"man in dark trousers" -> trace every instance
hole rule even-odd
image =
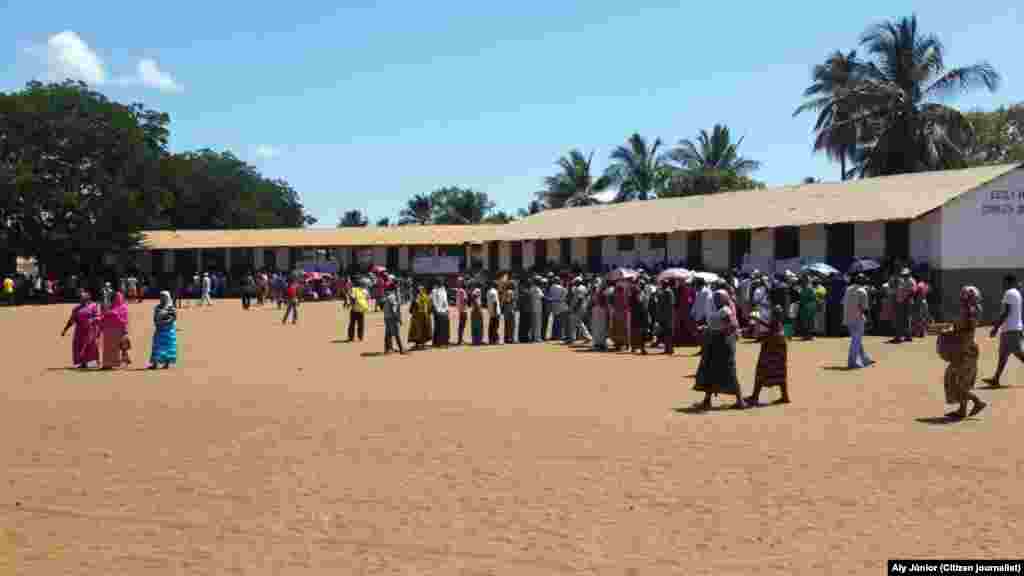
[[[381,304],[383,308],[385,324],[385,354],[393,352],[392,341],[393,339],[400,354],[405,354],[400,334],[401,324],[401,314],[399,302],[396,292],[396,287],[393,281],[389,281],[384,288],[384,294]]]
[[[675,319],[676,297],[675,288],[671,280],[665,279],[661,284],[661,289],[657,297],[658,321],[660,325],[660,336],[664,349],[664,354],[671,355],[674,353],[675,327]]]

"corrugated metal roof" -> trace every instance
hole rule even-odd
[[[662,199],[545,211],[508,225],[375,227],[320,229],[205,230],[151,231],[143,233],[145,247],[152,249],[294,247],[397,246],[456,245],[485,242],[667,233],[685,231],[754,229],[821,224],[913,219],[939,207],[959,196],[1019,168],[1016,164],[900,175],[831,183],[809,184],[681,198]]]
[[[952,199],[1017,169],[1017,165],[998,165],[959,170],[941,171],[863,179],[844,182],[808,184],[680,198],[662,199],[545,211],[503,227],[499,233],[503,240],[545,239],[667,233],[685,231],[753,229],[838,223],[913,219],[939,207]]]

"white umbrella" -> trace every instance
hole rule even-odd
[[[709,284],[721,281],[721,278],[716,274],[709,272],[696,272],[692,275],[696,278],[699,278],[705,281],[704,282]]]
[[[688,280],[693,274],[693,272],[684,268],[670,268],[661,272],[657,277],[658,283],[667,280]]]
[[[629,280],[638,277],[638,273],[634,270],[623,268],[617,268],[608,274],[608,280],[611,282],[616,282],[622,280]]]

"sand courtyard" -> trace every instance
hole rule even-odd
[[[179,365],[168,371],[146,371],[153,301],[131,305],[135,365],[115,373],[70,369],[70,337],[58,337],[71,306],[0,308],[4,344],[0,349],[0,574],[64,574],[880,574],[887,558],[1010,558],[1024,556],[1024,369],[1011,358],[1003,389],[979,391],[990,407],[974,420],[943,422],[942,362],[934,352],[934,337],[897,347],[869,337],[865,346],[880,364],[859,372],[844,371],[847,339],[822,339],[790,345],[791,405],[693,414],[685,409],[703,397],[691,389],[697,364],[693,349],[677,349],[674,357],[592,353],[553,343],[424,351],[383,357],[383,318],[371,314],[365,343],[342,343],[347,315],[334,302],[303,305],[298,326],[280,325],[280,312],[269,307],[245,312],[236,301],[217,301],[212,309],[183,309],[179,316]],[[737,365],[746,393],[752,388],[758,345],[741,343]],[[996,343],[982,329],[980,374],[989,376],[995,365]]]

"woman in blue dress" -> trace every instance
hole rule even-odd
[[[177,361],[176,322],[176,313],[170,293],[164,290],[160,295],[160,303],[154,308],[154,319],[155,329],[153,340],[150,369],[156,369],[159,365],[166,369]]]

